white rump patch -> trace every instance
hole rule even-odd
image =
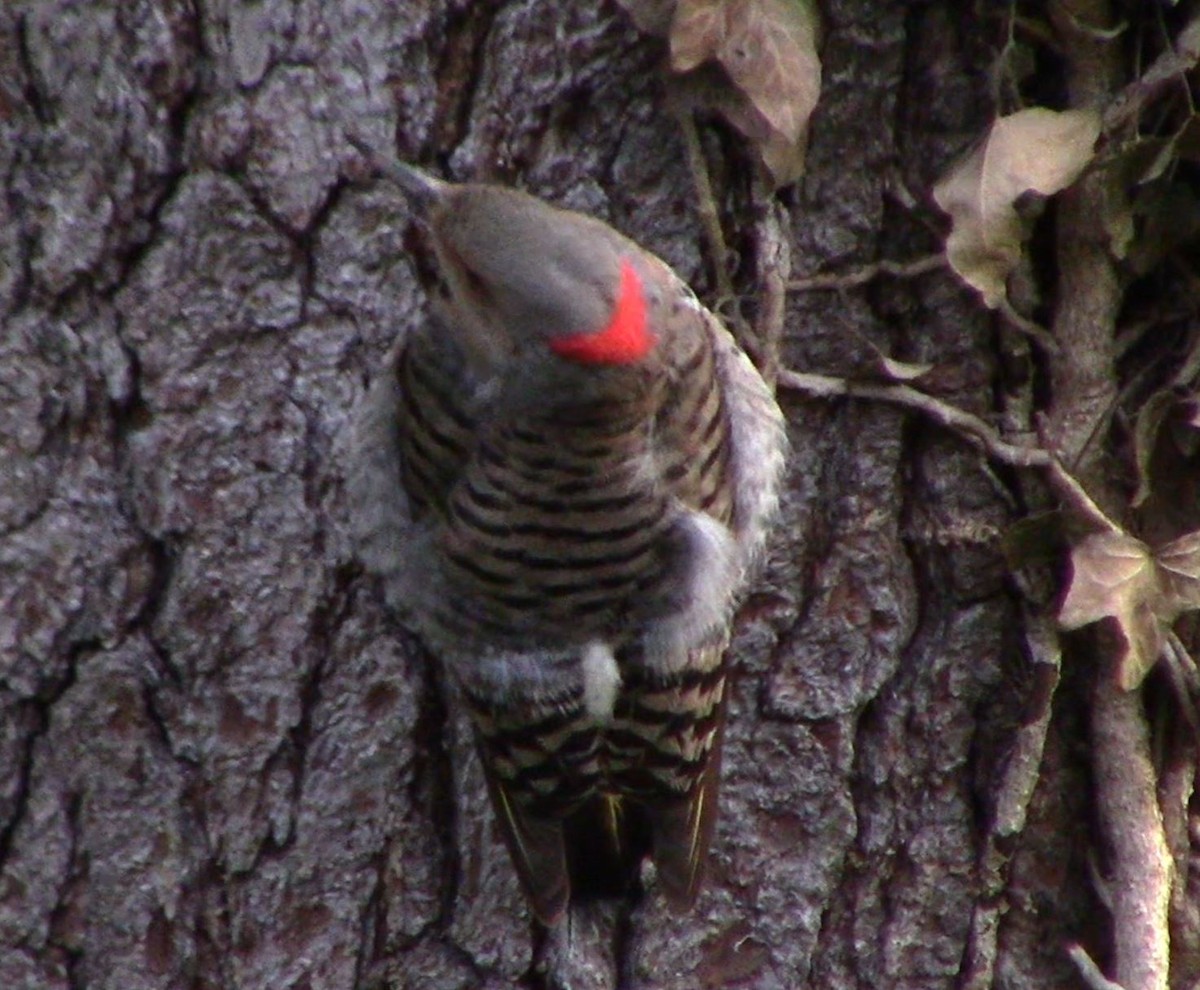
[[[611,719],[617,693],[621,680],[615,657],[611,647],[602,641],[593,641],[584,647],[581,664],[582,669],[584,706],[593,718],[606,722]]]

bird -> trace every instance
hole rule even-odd
[[[715,824],[729,675],[726,652],[734,609],[756,571],[776,517],[787,448],[784,419],[771,390],[732,335],[664,261],[601,221],[503,185],[442,180],[350,139],[370,164],[369,180],[387,180],[399,189],[428,245],[428,314],[400,332],[354,417],[347,489],[358,559],[381,581],[386,601],[445,669],[467,709],[496,818],[527,903],[542,925],[558,925],[574,898],[617,877],[619,890],[630,890],[646,857],[669,906],[685,911],[699,895]]]

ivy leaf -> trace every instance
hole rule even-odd
[[[727,5],[724,0],[679,0],[670,30],[670,52],[672,70],[681,73],[691,71],[710,59],[715,57],[724,40],[728,28],[725,7],[743,6],[737,2]]]
[[[1120,619],[1139,602],[1147,600],[1155,591],[1154,566],[1150,552],[1144,543],[1120,532],[1101,532],[1087,537],[1071,550],[1072,574],[1058,619],[1063,628],[1072,630],[1110,616]]]
[[[1124,643],[1118,662],[1118,681],[1123,690],[1131,690],[1139,685],[1158,658],[1162,641],[1162,634],[1155,607],[1161,598],[1154,561],[1146,544],[1123,533],[1103,532],[1086,537],[1071,552],[1072,573],[1058,619],[1063,629],[1072,630],[1106,618],[1115,619]]]
[[[1154,491],[1150,475],[1151,460],[1162,428],[1168,414],[1179,400],[1171,389],[1163,389],[1153,394],[1143,405],[1136,416],[1134,432],[1134,448],[1138,479],[1138,487],[1130,503],[1135,507],[1142,506]]]
[[[1146,185],[1134,200],[1133,209],[1140,230],[1128,254],[1130,266],[1138,274],[1144,274],[1156,268],[1167,256],[1195,241],[1200,235],[1200,198],[1189,186],[1178,183]]]
[[[1100,131],[1100,114],[1094,110],[1053,111],[1045,108],[1030,108],[996,120],[982,143],[950,169],[935,186],[933,193],[938,206],[952,217],[953,227],[946,244],[947,258],[959,277],[981,293],[987,306],[994,308],[1004,300],[1006,279],[1017,264],[1028,232],[1016,209],[1018,199],[1029,192],[1049,196],[1071,184],[1093,157],[1093,148]]]
[[[1161,610],[1166,618],[1172,620],[1182,612],[1200,609],[1200,531],[1194,531],[1176,539],[1158,549],[1155,555],[1160,571],[1165,594]]]
[[[1063,526],[1061,510],[1054,510],[1034,514],[1019,519],[1002,534],[1001,548],[1009,570],[1014,572],[1032,565],[1049,566],[1059,561],[1063,542],[1062,534]]]
[[[820,92],[821,68],[817,52],[819,22],[814,0],[678,0],[670,30],[671,67],[677,72],[687,73],[712,60],[720,64],[744,102],[721,108],[726,118],[755,144],[760,156],[778,186],[789,184],[802,174],[808,122]]]
[[[628,13],[638,29],[645,33],[658,36],[667,36],[672,19],[676,0],[617,0],[618,4]]]
[[[1163,641],[1163,630],[1184,612],[1200,609],[1200,529],[1186,534],[1152,551],[1142,542],[1120,532],[1104,532],[1087,537],[1071,551],[1072,573],[1058,619],[1063,629],[1074,629],[1107,618],[1115,619],[1125,645],[1118,666],[1118,682],[1123,689],[1132,690],[1140,684],[1159,657]]]

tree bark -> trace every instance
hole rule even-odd
[[[454,179],[498,180],[601,217],[665,259],[715,304],[683,138],[664,91],[664,49],[611,3],[319,0],[15,0],[0,8],[0,877],[0,986],[10,990],[497,987],[1034,988],[1079,986],[1066,946],[1080,942],[1107,972],[1115,938],[1092,880],[1100,833],[1088,745],[1095,670],[1063,662],[1009,576],[1000,537],[1029,508],[1022,483],[951,432],[884,403],[783,395],[792,444],[784,511],[764,575],[738,614],[721,810],[706,890],[690,914],[670,915],[652,886],[638,903],[584,905],[551,934],[533,927],[493,823],[465,724],[437,669],[396,623],[351,553],[342,491],[349,417],[397,333],[423,311],[398,194],[367,182],[347,130]],[[824,6],[823,87],[802,182],[772,197],[752,178],[754,155],[732,129],[703,118],[700,141],[732,258],[724,259],[747,317],[789,253],[795,277],[933,254],[944,226],[924,193],[997,112],[987,67],[1004,44],[1005,22],[980,5],[832,0]],[[1034,373],[1027,342],[997,322],[944,267],[846,289],[790,293],[783,308],[782,365],[809,372],[848,373],[870,348],[935,367],[931,391],[986,419]],[[1177,879],[1175,987],[1200,980],[1192,876]]]

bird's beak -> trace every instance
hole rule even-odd
[[[407,163],[397,162],[383,156],[357,135],[346,133],[345,138],[367,160],[375,177],[385,179],[396,185],[408,200],[415,213],[424,214],[444,196],[448,184]]]

